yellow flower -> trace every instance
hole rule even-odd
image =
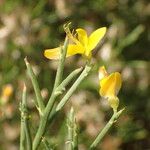
[[[107,72],[104,66],[103,66],[99,68],[99,74],[100,86],[100,90],[99,92],[102,97],[107,98],[110,105],[113,109],[115,112],[117,109],[119,104],[119,100],[117,96],[118,93],[121,87],[122,83],[121,74],[118,72],[111,73],[110,76]]]
[[[11,84],[7,84],[7,86],[6,84],[2,90],[2,97],[10,97],[13,91],[13,88]]]
[[[0,96],[1,100],[2,105],[3,104],[7,103],[9,99],[13,92],[13,88],[11,84],[8,84],[4,86],[2,90],[1,97]]]
[[[90,58],[91,56],[91,51],[96,47],[98,43],[104,36],[106,32],[106,27],[103,27],[96,30],[88,37],[87,33],[84,29],[80,28],[76,29],[76,33],[74,34],[71,33],[68,27],[67,29],[66,27],[65,31],[69,39],[69,40],[73,43],[68,45],[66,57],[68,57],[77,54],[82,54],[87,57]],[[44,55],[46,58],[51,59],[59,59],[60,55],[60,53],[61,47],[56,47],[58,48],[50,49],[45,50]]]

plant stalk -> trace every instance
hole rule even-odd
[[[78,134],[76,120],[74,112],[74,110],[72,107],[69,113],[67,122],[68,132],[68,137],[67,146],[67,150],[78,150]]]
[[[26,140],[27,150],[32,150],[32,140],[30,132],[29,125],[28,121],[29,117],[27,106],[26,90],[26,86],[24,85],[22,100],[21,109],[20,107],[22,120],[21,129],[21,148],[23,147],[24,149],[24,141],[23,141],[25,137]]]
[[[24,112],[25,114],[23,107],[25,105],[26,93],[26,87],[24,87],[23,90],[22,98],[22,102],[20,104],[21,117],[21,121],[20,136],[20,150],[25,150],[25,135],[24,120]]]
[[[36,150],[41,140],[41,138],[45,131],[46,125],[47,122],[54,103],[55,99],[57,95],[56,94],[52,94],[52,96],[47,105],[45,109],[45,111],[43,117],[41,119],[38,131],[34,140],[33,145],[33,150]],[[78,78],[74,83],[66,94],[57,106],[55,112],[54,111],[52,117],[59,111],[60,111],[67,102],[68,100],[75,91],[79,85],[85,78],[89,73],[92,67],[92,65],[88,64],[87,64],[82,72]]]
[[[35,101],[36,105],[38,106],[38,109],[41,116],[45,108],[44,102],[42,97],[41,94],[38,82],[36,76],[33,71],[31,66],[27,60],[27,58],[24,59],[27,69],[28,73],[32,83],[35,93],[37,101]]]
[[[65,60],[67,52],[68,44],[69,41],[67,35],[64,43],[64,45],[65,46],[61,47],[61,52],[60,59],[57,71],[56,76],[56,77],[53,90],[54,91],[60,83],[61,82],[63,73]]]
[[[100,132],[92,144],[91,143],[90,150],[94,150],[101,141],[108,131],[116,121],[121,114],[124,110],[125,109],[120,110],[119,112],[115,112],[115,110],[113,116],[111,118],[104,128],[103,128],[101,132],[100,130]]]
[[[42,118],[41,116],[39,127],[34,139],[33,144],[33,150],[37,150],[40,143],[43,135],[46,129],[47,121],[48,123],[48,118],[51,112],[55,102],[55,100],[58,95],[58,94],[55,93],[55,90],[60,83],[63,72],[65,60],[67,51],[68,43],[68,39],[66,36],[66,39],[64,43],[63,49],[61,49],[61,54],[58,67],[56,75],[56,77],[53,90],[51,96],[45,109]]]
[[[63,98],[59,103],[56,108],[56,112],[57,111],[61,110],[63,106],[67,103],[68,100],[75,91],[79,85],[89,73],[92,67],[92,66],[93,65],[87,64],[82,72],[78,78],[74,83],[70,89],[68,91]]]
[[[74,111],[72,107],[70,111],[71,112],[69,112],[67,121],[68,135],[66,144],[67,150],[73,150],[73,140],[74,126]]]

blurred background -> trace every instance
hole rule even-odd
[[[0,0],[0,150],[18,150],[19,145],[20,125],[20,115],[19,106],[21,98],[23,81],[27,85],[29,109],[31,116],[31,129],[34,137],[38,123],[38,114],[33,101],[35,97],[33,89],[30,80],[27,75],[24,60],[26,55],[38,78],[42,94],[46,103],[51,92],[58,62],[47,60],[43,55],[44,49],[58,46],[63,42],[65,35],[62,25],[68,22],[72,22],[72,28],[82,27],[86,29],[89,34],[94,30],[100,27],[106,26],[108,28],[106,36],[93,52],[93,61],[95,64],[94,68],[88,78],[85,79],[76,92],[70,99],[60,115],[56,117],[51,126],[47,129],[46,136],[52,136],[49,141],[57,150],[62,149],[65,145],[67,133],[66,116],[72,106],[74,107],[79,128],[79,149],[86,150],[98,132],[106,123],[112,115],[112,111],[106,100],[100,98],[99,93],[98,69],[100,65],[105,65],[109,72],[116,71],[121,72],[123,80],[123,85],[119,94],[120,102],[120,108],[127,107],[124,113],[120,118],[104,139],[97,149],[106,150],[150,150],[150,42],[150,32],[149,28],[150,22],[150,3],[146,0],[55,0],[4,0]],[[84,66],[85,60],[78,56],[74,56],[66,60],[64,78],[70,72],[76,68]],[[41,143],[41,150],[43,148]]]

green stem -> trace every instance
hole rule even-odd
[[[21,117],[21,124],[20,137],[20,150],[25,150],[25,136],[24,123],[24,112],[25,114],[23,106],[25,105],[26,93],[26,87],[24,87],[22,97],[22,101],[20,105]]]
[[[59,93],[57,94],[62,94],[63,90],[64,92],[66,87],[72,80],[72,79],[80,73],[82,69],[82,67],[77,69],[76,69],[69,74],[66,78],[67,79],[64,79],[60,85],[56,88],[55,93],[55,94]]]
[[[47,121],[48,123],[48,118],[51,112],[55,102],[55,100],[58,95],[59,94],[55,93],[55,90],[60,83],[63,72],[64,66],[66,55],[66,53],[68,45],[68,39],[67,37],[64,43],[63,50],[61,50],[61,54],[59,62],[59,65],[57,70],[56,77],[54,85],[53,91],[47,105],[45,109],[42,118],[41,116],[39,127],[34,139],[33,144],[33,150],[39,149],[38,148],[38,147],[41,141],[41,139],[46,129]]]
[[[32,140],[30,132],[29,125],[28,121],[29,117],[27,106],[26,90],[26,86],[24,84],[23,94],[21,108],[21,110],[22,122],[23,120],[22,124],[21,129],[23,133],[20,134],[22,134],[21,137],[21,144],[22,142],[21,146],[22,145],[24,144],[22,140],[26,137],[27,146],[27,150],[32,150]]]
[[[87,64],[82,72],[78,78],[71,87],[68,92],[67,92],[63,98],[58,104],[56,108],[49,117],[49,122],[51,122],[56,115],[63,107],[67,102],[68,100],[79,85],[89,73],[92,68],[92,65],[88,64]],[[64,87],[63,82],[65,83],[67,81],[64,81],[68,78],[70,78],[70,74],[60,85],[59,87],[58,85],[58,90],[61,86]],[[73,73],[72,71],[71,75]]]
[[[91,143],[90,150],[94,150],[103,138],[106,134],[108,131],[116,121],[121,114],[124,110],[123,108],[122,110],[121,110],[118,112],[114,112],[113,116],[111,118],[104,128],[103,128],[101,132],[100,130],[100,132],[92,144]]]
[[[38,107],[39,113],[42,114],[45,108],[42,96],[41,95],[41,94],[38,82],[34,73],[31,66],[27,60],[27,58],[23,59],[25,60],[26,65],[29,76],[32,82],[32,83],[35,93],[37,101],[34,102],[38,105]]]
[[[61,101],[59,103],[56,108],[56,112],[57,111],[61,110],[63,106],[67,103],[68,100],[75,91],[79,85],[89,73],[92,67],[91,65],[87,64],[82,72],[78,78],[74,83],[70,89],[68,91]]]
[[[64,44],[63,48],[62,46],[61,48],[61,52],[60,59],[57,71],[56,76],[56,77],[53,90],[54,91],[56,87],[60,84],[62,78],[64,67],[65,60],[68,46],[68,42],[69,42],[68,38],[66,37]]]
[[[21,128],[20,132],[21,130],[20,137],[20,150],[25,150],[25,133],[23,120],[21,117]]]
[[[66,78],[67,79],[64,79],[60,85],[55,89],[55,95],[59,95],[62,94],[63,90],[64,92],[66,87],[72,80],[72,79],[80,73],[82,69],[82,67],[77,69],[76,69],[69,74]],[[51,122],[53,118],[56,114],[55,112],[56,112],[54,107],[53,106],[53,110],[50,115],[48,120],[50,121],[48,122]]]
[[[30,131],[29,126],[28,119],[29,118],[25,119],[25,130],[27,142],[27,150],[32,150],[32,140]]]
[[[73,141],[74,127],[74,111],[72,107],[71,109],[68,116],[67,125],[68,131],[67,144],[66,142],[67,146],[67,150],[73,150]]]
[[[43,116],[41,117],[39,127],[33,142],[33,150],[34,150],[38,149],[38,147],[41,141],[43,135],[46,129],[46,127],[48,120],[49,115],[52,110],[55,100],[55,98],[58,96],[54,94],[52,94],[51,98],[48,103],[45,109]]]
[[[78,150],[78,135],[77,128],[76,119],[74,114],[74,110],[72,107],[69,113],[67,122],[68,132],[67,148],[67,150]]]
[[[56,95],[54,90],[54,94],[53,92],[51,98],[49,101],[45,109],[44,114],[41,119],[40,122],[39,128],[35,137],[33,144],[33,150],[36,150],[39,144],[40,144],[41,138],[43,135],[46,129],[46,124],[48,120],[50,113],[54,104],[55,99],[57,96],[57,92]],[[89,73],[92,67],[90,64],[87,64],[82,72],[78,78],[74,83],[72,86],[60,102],[56,108],[55,113],[54,111],[52,117],[59,111],[61,110],[73,93],[77,88],[79,85],[83,80]]]
[[[78,127],[77,129],[76,117],[74,120],[74,129],[73,133],[74,131],[73,136],[73,148],[74,150],[78,150]]]

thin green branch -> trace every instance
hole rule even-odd
[[[60,59],[57,71],[56,75],[55,84],[54,82],[54,87],[53,91],[54,91],[56,87],[60,84],[62,78],[64,67],[65,60],[68,46],[68,42],[69,42],[67,35],[64,43],[64,45],[65,46],[61,47],[61,52]]]
[[[33,144],[33,150],[36,150],[39,144],[40,144],[41,138],[43,135],[46,129],[46,125],[49,118],[49,116],[52,110],[55,100],[56,97],[58,96],[56,92],[55,94],[55,90],[52,94],[52,95],[45,109],[43,117],[41,118],[39,128],[35,137]],[[52,118],[59,110],[61,110],[65,104],[71,96],[75,90],[76,90],[79,85],[89,73],[92,67],[92,65],[91,64],[87,64],[82,72],[78,78],[74,83],[72,86],[60,102],[56,108],[56,112],[53,112]]]
[[[88,64],[87,64],[82,72],[78,78],[74,83],[70,89],[68,91],[61,101],[59,103],[56,108],[56,112],[57,111],[61,110],[63,106],[67,103],[68,100],[75,91],[79,85],[89,73],[92,67],[92,65]]]
[[[62,99],[58,104],[56,108],[52,113],[53,114],[50,114],[49,118],[49,122],[51,122],[56,115],[63,107],[67,102],[71,96],[75,91],[79,85],[86,77],[88,75],[92,68],[92,65],[91,64],[87,64],[84,69],[80,75],[68,91]],[[58,90],[61,86],[64,87],[63,82],[65,83],[67,81],[65,81],[68,77],[69,79],[70,74],[62,83],[62,85],[61,83],[59,87],[58,85]],[[57,92],[56,93],[57,95]]]
[[[30,131],[29,126],[28,119],[29,118],[25,119],[25,130],[27,143],[27,150],[32,150],[32,140]]]
[[[72,107],[71,109],[68,116],[67,125],[68,129],[68,133],[67,144],[66,142],[67,146],[67,150],[78,150],[78,139],[77,128],[76,121],[74,113],[74,109]]]
[[[108,131],[116,121],[122,113],[124,110],[123,108],[122,110],[118,111],[120,112],[115,112],[114,110],[114,113],[110,120],[109,121],[106,125],[98,135],[95,139],[93,143],[91,144],[90,149],[90,150],[94,150],[101,141]]]
[[[48,118],[51,112],[55,102],[55,100],[58,95],[58,94],[55,93],[55,89],[57,88],[60,83],[63,72],[64,66],[66,55],[68,44],[68,38],[66,37],[64,44],[63,49],[61,49],[61,54],[59,62],[59,65],[57,70],[56,77],[53,90],[52,94],[45,109],[42,117],[41,118],[38,130],[34,139],[33,144],[33,150],[39,149],[38,148],[38,147],[41,141],[41,139],[46,129],[46,125],[47,125]]]
[[[27,58],[24,59],[26,65],[29,76],[32,82],[33,87],[35,92],[37,102],[36,100],[35,102],[38,107],[38,109],[41,116],[43,112],[45,107],[44,105],[43,98],[42,98],[38,82],[36,76],[33,71],[31,66],[27,60]]]
[[[26,96],[26,87],[24,87],[23,90],[22,98],[22,102],[20,104],[21,117],[21,121],[20,136],[20,150],[25,150],[25,136],[24,121],[24,116],[25,112],[24,108]]]
[[[27,106],[26,90],[26,86],[24,85],[22,100],[20,111],[21,110],[22,123],[21,128],[21,132],[22,130],[21,135],[22,133],[21,137],[21,149],[23,145],[24,147],[23,143],[24,145],[24,141],[23,141],[26,136],[26,140],[27,150],[32,150],[32,140],[30,132],[28,120],[29,120],[29,116]]]
[[[56,88],[55,93],[56,94],[62,94],[63,91],[65,91],[66,86],[71,82],[73,78],[79,74],[82,70],[82,66],[81,68],[76,69],[69,74],[66,78],[67,79],[64,79],[60,85]]]
[[[21,123],[20,136],[20,150],[25,150],[25,136],[24,123],[22,117],[21,119]]]
[[[76,121],[76,118],[74,118],[74,129],[73,133],[74,131],[73,136],[73,146],[74,150],[78,150],[78,129]]]
[[[67,123],[68,135],[66,145],[67,143],[66,147],[68,147],[65,149],[69,150],[73,150],[73,134],[74,120],[74,111],[72,107],[68,115]]]
[[[55,91],[55,95],[63,94],[61,93],[66,90],[65,89],[65,88],[72,80],[74,78],[82,71],[82,67],[77,69],[76,69],[69,74],[66,78],[67,79],[64,79],[62,83],[57,87]],[[55,108],[52,109],[54,109],[51,113],[48,120],[49,120],[50,123],[53,119],[55,115],[56,117],[56,112]]]

